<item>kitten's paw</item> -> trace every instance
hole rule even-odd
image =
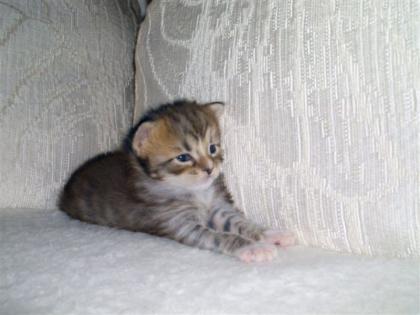
[[[270,244],[262,243],[254,243],[256,244],[249,245],[241,248],[235,252],[235,256],[236,256],[241,260],[247,263],[255,262],[259,262],[270,261],[276,256],[277,252],[276,247]]]
[[[272,244],[283,247],[291,246],[296,244],[296,238],[292,233],[288,232],[284,232],[277,230],[269,230],[264,232],[264,236],[263,241]]]

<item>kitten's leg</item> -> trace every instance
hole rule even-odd
[[[269,261],[273,259],[276,254],[276,248],[270,244],[262,243],[256,243],[239,235],[222,233],[217,232],[194,222],[190,221],[184,221],[177,225],[172,224],[165,228],[165,236],[175,240],[186,245],[197,247],[235,256],[246,262],[254,262]]]
[[[230,208],[219,208],[214,210],[210,215],[208,221],[207,226],[213,229],[227,233],[231,233],[238,234],[246,238],[256,241],[260,241],[264,239],[264,234],[266,230],[246,218],[242,212],[234,208],[228,207]]]
[[[208,225],[211,228],[228,233],[233,233],[241,235],[244,237],[257,241],[261,241],[284,247],[295,244],[295,237],[290,233],[266,229],[259,226],[246,218],[242,212],[234,208],[223,209],[225,208],[220,208],[213,211],[209,218]]]

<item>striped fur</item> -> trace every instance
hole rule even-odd
[[[173,104],[164,105],[145,114],[140,121],[130,132],[126,139],[122,150],[100,155],[88,161],[73,173],[62,191],[59,202],[59,208],[73,218],[92,223],[136,231],[140,231],[172,239],[184,244],[227,254],[236,254],[264,238],[264,229],[247,220],[241,211],[236,208],[224,182],[220,169],[223,157],[218,119],[223,106],[218,103],[200,105],[193,102],[181,101]],[[182,162],[176,157],[186,153],[191,157],[190,161]],[[272,253],[272,249],[263,246],[268,258]],[[210,145],[214,145],[215,152],[211,152]]]

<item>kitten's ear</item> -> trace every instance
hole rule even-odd
[[[213,102],[211,103],[207,103],[203,106],[205,106],[211,110],[212,110],[214,114],[215,114],[217,118],[219,118],[223,115],[224,111],[224,106],[226,105],[222,102]]]
[[[154,123],[152,122],[145,122],[141,124],[140,124],[135,133],[132,142],[132,147],[134,151],[138,156],[143,157],[145,153],[145,147],[148,142],[150,139],[152,130],[154,127]]]

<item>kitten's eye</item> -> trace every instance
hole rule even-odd
[[[183,162],[187,162],[191,160],[192,159],[191,155],[187,154],[180,154],[182,155],[178,155],[176,158],[178,161]]]
[[[216,153],[217,149],[216,145],[215,144],[211,144],[209,147],[209,151],[211,155],[212,153],[212,155]]]

